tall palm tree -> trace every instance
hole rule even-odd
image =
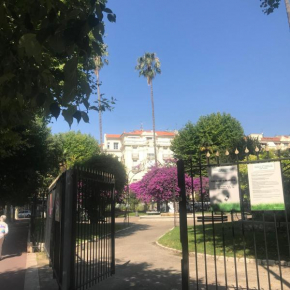
[[[100,70],[104,65],[105,62],[107,65],[107,60],[105,59],[103,60],[101,56],[96,56],[94,60],[95,64],[95,73],[97,81],[97,86],[98,104],[99,122],[100,141],[101,149],[101,153],[103,150],[103,144],[102,127],[102,106],[100,89],[99,74]]]
[[[148,85],[150,86],[151,96],[152,111],[153,131],[154,150],[155,160],[155,166],[158,166],[157,161],[156,139],[155,132],[155,118],[154,105],[153,86],[152,82],[156,74],[160,74],[161,72],[160,66],[161,66],[159,59],[156,55],[155,53],[150,53],[146,52],[143,56],[139,57],[137,61],[137,66],[134,68],[139,71],[139,76],[144,76],[147,80]]]
[[[290,29],[290,5],[289,0],[284,0],[285,2],[286,9],[288,20],[288,24]]]

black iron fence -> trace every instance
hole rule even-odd
[[[30,210],[31,215],[30,224],[30,240],[32,247],[33,251],[36,252],[43,251],[44,247],[45,236],[46,216],[46,198],[44,192],[43,192],[41,197],[36,194],[33,198],[31,203]]]
[[[62,289],[68,289],[72,290],[83,289],[87,289],[115,273],[115,242],[114,233],[115,229],[114,208],[114,179],[112,175],[105,173],[92,170],[80,169],[75,168],[64,173],[51,185],[47,201],[47,211],[45,248],[50,258],[54,273],[55,278]]]
[[[218,154],[213,160],[208,153],[203,164],[199,158],[198,164],[194,164],[192,160],[186,162],[178,160],[178,176],[180,191],[180,235],[182,246],[182,289],[190,289],[190,280],[194,282],[191,289],[290,289],[290,270],[289,199],[290,195],[289,181],[290,157],[281,158],[280,153],[276,159],[270,159],[267,154],[263,160],[258,154],[255,160],[238,161],[221,163]],[[192,211],[192,220],[185,219],[188,211]],[[191,185],[185,182],[187,173],[191,178]],[[198,177],[199,181],[197,185],[193,183],[193,177]],[[266,199],[271,200],[272,194],[272,202],[263,203]],[[224,172],[231,171],[228,175]]]

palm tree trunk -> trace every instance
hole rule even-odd
[[[158,167],[157,158],[157,151],[156,144],[155,127],[155,120],[154,105],[153,88],[152,80],[150,81],[151,95],[152,112],[153,129],[153,134],[154,150],[155,162],[155,166]]]
[[[99,124],[100,140],[100,147],[102,153],[103,151],[103,145],[102,128],[102,119],[101,102],[101,97],[99,83],[99,72],[96,68],[95,72],[97,79],[97,90],[98,98],[99,120]]]
[[[289,29],[290,27],[290,5],[289,0],[285,0],[286,11],[287,13],[288,21]]]

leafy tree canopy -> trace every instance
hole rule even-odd
[[[263,8],[263,12],[268,15],[274,12],[275,9],[279,8],[279,7],[281,0],[260,0],[261,4],[259,5]]]
[[[94,57],[104,55],[106,51],[106,46],[103,42],[103,38],[105,29],[104,14],[110,22],[116,22],[116,16],[106,5],[106,1],[79,1],[73,0],[69,1],[55,0],[38,1],[30,0],[3,0],[0,4],[0,121],[4,129],[32,119],[35,112],[41,109],[46,116],[58,117],[61,112],[66,121],[71,125],[74,117],[78,122],[82,120],[88,122],[87,110],[95,108],[89,104],[89,97],[95,88],[93,81]],[[110,108],[114,100],[103,99],[103,109]]]
[[[70,131],[65,133],[61,133],[54,135],[55,140],[59,145],[62,149],[62,155],[63,165],[67,170],[73,166],[78,162],[85,161],[96,155],[100,154],[100,148],[98,143],[95,138],[88,134],[82,134],[79,130],[78,132]]]
[[[43,189],[58,175],[61,152],[60,149],[55,142],[43,119],[39,118],[34,119],[36,120],[30,121],[29,126],[18,126],[13,129],[12,133],[16,133],[24,141],[19,143],[17,147],[13,146],[6,146],[7,154],[3,155],[0,155],[0,180],[1,204],[4,205],[8,203],[15,205],[22,205],[28,202],[28,198]]]
[[[199,152],[206,151],[214,152],[218,150],[223,151],[228,150],[233,152],[237,145],[244,137],[244,132],[240,122],[229,114],[213,113],[212,114],[200,117],[196,124],[188,122],[183,129],[180,130],[178,136],[173,140],[171,148],[177,157],[186,160],[191,157],[196,161],[199,157]]]
[[[115,177],[115,188],[118,194],[117,199],[121,197],[120,196],[123,192],[125,186],[127,182],[127,177],[125,168],[123,164],[119,161],[118,162],[118,158],[111,155],[103,154],[99,154],[101,155],[96,155],[91,157],[90,159],[79,162],[76,163],[77,166],[82,166],[86,168],[89,168],[113,174]]]

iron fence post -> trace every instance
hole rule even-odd
[[[62,276],[62,285],[61,290],[74,290],[74,277],[72,277],[72,271],[73,271],[72,267],[71,258],[72,248],[74,245],[72,238],[72,213],[74,185],[73,178],[73,170],[68,170],[66,173],[65,186],[66,184],[65,191],[65,197],[64,214],[62,220],[64,217],[63,224],[63,228],[64,226],[63,232],[62,251],[63,255]]]
[[[184,290],[188,290],[189,288],[189,262],[188,241],[187,222],[186,199],[185,180],[184,163],[181,159],[177,162],[178,178],[178,185],[180,189],[179,208],[180,230],[180,239],[182,246],[182,258],[181,262],[182,280],[182,289]]]
[[[114,190],[115,192],[115,187],[114,185],[112,189],[111,202],[111,252],[111,275],[115,274],[115,197]]]

